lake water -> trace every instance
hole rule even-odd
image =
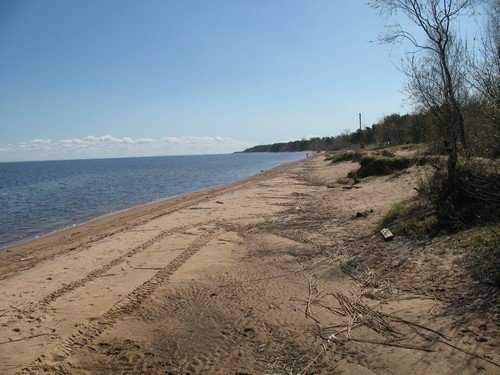
[[[103,159],[5,163],[0,163],[0,247],[33,238],[108,213],[133,206],[235,181],[287,162],[303,158],[305,153],[247,153],[240,154]]]

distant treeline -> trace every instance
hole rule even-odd
[[[323,151],[334,150],[359,146],[360,144],[367,145],[386,145],[384,144],[397,145],[407,143],[422,143],[427,141],[430,137],[429,130],[432,125],[427,115],[415,114],[407,114],[405,115],[393,114],[383,118],[380,122],[364,129],[353,132],[345,131],[340,135],[328,137],[316,137],[294,141],[255,146],[242,151],[245,152],[284,152],[311,151]]]
[[[294,141],[255,146],[244,150],[243,152],[286,152],[309,151],[327,151],[348,148],[355,148],[369,146],[390,146],[414,143],[429,143],[438,148],[442,147],[442,143],[438,136],[437,125],[434,115],[429,111],[403,115],[397,114],[386,115],[377,123],[363,129],[352,132],[346,131],[339,135],[328,137],[316,137]],[[471,144],[476,149],[472,152],[477,155],[494,156],[499,155],[498,137],[489,132],[481,131],[488,120],[483,114],[483,104],[478,101],[471,100],[464,110],[465,124],[467,135],[472,140]],[[490,155],[483,155],[486,151]]]

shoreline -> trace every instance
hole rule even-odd
[[[0,280],[9,276],[10,273],[29,268],[60,253],[60,250],[49,254],[37,254],[37,253],[65,240],[70,240],[67,250],[73,250],[77,247],[86,245],[101,238],[118,233],[123,230],[129,229],[153,218],[170,213],[189,205],[201,202],[215,195],[241,187],[247,184],[266,179],[270,175],[281,172],[289,166],[304,160],[301,159],[287,162],[274,167],[235,181],[169,197],[125,208],[98,216],[74,225],[63,227],[33,238],[29,238],[4,246],[0,247]],[[80,244],[75,243],[82,237],[87,236],[92,237],[92,232],[99,232],[98,236]],[[26,261],[25,266],[16,267],[6,264],[10,261]],[[111,232],[106,231],[118,225],[124,226]],[[127,225],[128,218],[132,220],[132,224]],[[160,212],[166,210],[168,212]]]
[[[126,205],[118,209],[112,209],[103,213],[89,213],[88,217],[71,223],[72,218],[68,218],[67,223],[63,223],[47,228],[47,232],[42,228],[38,234],[38,229],[29,231],[36,233],[26,235],[25,237],[17,238],[11,241],[0,245],[0,254],[4,250],[44,238],[91,222],[95,220],[99,220],[109,216],[133,210],[144,206],[164,203],[166,201],[187,195],[196,193],[231,184],[258,175],[264,171],[273,169],[282,165],[302,160],[301,158],[296,160],[287,161],[270,168],[255,172],[245,177],[224,183],[214,185],[203,188],[176,194],[160,198],[156,198],[152,200],[141,203],[137,203],[130,205]],[[54,160],[32,161],[23,161],[18,163],[45,162],[99,160],[128,159],[135,159],[135,157],[127,157],[125,158],[109,158]],[[162,156],[150,156],[141,158],[157,158]],[[186,157],[195,156],[203,156],[201,155],[185,155]],[[183,157],[184,155],[179,156],[175,155],[171,157]],[[219,154],[222,155],[231,155],[229,154]]]

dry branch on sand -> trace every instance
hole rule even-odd
[[[338,292],[326,292],[318,288],[317,284],[309,280],[309,291],[307,300],[302,301],[305,306],[304,314],[314,321],[318,330],[317,334],[330,349],[333,344],[333,351],[338,352],[350,341],[355,342],[395,347],[412,350],[431,352],[436,351],[433,347],[436,343],[441,343],[468,355],[485,361],[498,367],[499,364],[487,358],[464,349],[450,342],[450,338],[438,331],[420,324],[380,311],[374,306],[370,306],[359,296],[352,293]],[[409,340],[412,333],[423,339],[423,344],[416,344]],[[375,333],[378,339],[370,339],[367,330]],[[354,335],[353,331],[364,328],[363,335]]]

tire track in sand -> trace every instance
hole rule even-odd
[[[154,237],[143,243],[138,245],[129,251],[116,258],[104,265],[91,271],[81,278],[64,285],[63,286],[47,295],[38,301],[37,305],[42,309],[46,308],[53,302],[62,296],[78,288],[82,287],[93,280],[103,275],[113,267],[123,262],[128,258],[148,248],[166,237],[177,233],[181,233],[193,227],[192,225],[186,225],[177,227],[162,231]],[[205,223],[199,223],[197,226],[207,224]]]
[[[83,325],[79,327],[78,331],[74,333],[68,338],[57,346],[53,358],[56,362],[63,362],[74,350],[87,345],[118,321],[132,312],[163,283],[168,280],[173,273],[177,270],[210,241],[218,230],[213,231],[204,233],[197,238],[194,243],[187,248],[167,265],[148,280],[139,286],[125,297],[120,300],[102,315],[93,319],[87,325]],[[40,357],[33,363],[22,370],[20,374],[35,374],[42,369],[45,358]]]

